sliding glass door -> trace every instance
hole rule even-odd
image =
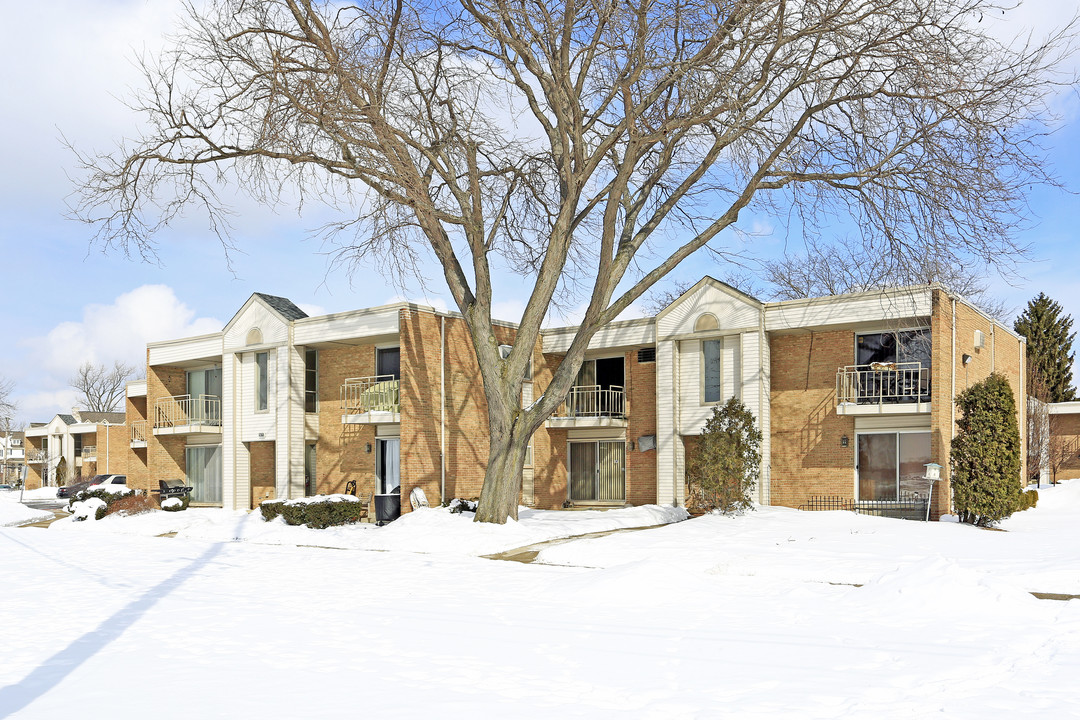
[[[187,472],[187,484],[192,487],[191,502],[200,504],[217,505],[222,505],[222,457],[221,446],[217,445],[207,446],[188,446],[185,450],[185,457]]]
[[[569,499],[574,502],[625,502],[625,443],[621,441],[614,442],[604,441],[590,441],[588,442],[570,442],[569,447]]]
[[[895,501],[901,499],[901,494],[928,492],[928,483],[924,478],[926,464],[931,462],[931,437],[929,432],[886,432],[882,433],[862,433],[857,436],[857,457],[858,497],[859,501]]]

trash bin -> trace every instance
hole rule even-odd
[[[374,497],[375,505],[376,525],[382,525],[398,518],[401,512],[401,501],[399,493],[391,493],[389,494],[376,494]]]

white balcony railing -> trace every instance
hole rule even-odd
[[[340,407],[346,415],[355,415],[373,412],[400,412],[400,381],[391,375],[382,375],[346,379],[340,390]]]
[[[97,451],[96,446],[86,446],[81,449],[81,458],[86,459],[95,458],[97,455]]]
[[[137,443],[146,443],[147,441],[146,431],[147,423],[145,420],[133,421],[130,428],[130,443],[133,445]]]
[[[909,403],[928,403],[930,399],[930,371],[918,362],[894,363],[889,362],[847,366],[838,370],[836,382],[837,404],[878,405]]]
[[[188,426],[204,426],[221,427],[221,400],[217,396],[203,395],[195,397],[188,395],[159,398],[155,403],[154,428],[174,428]]]
[[[565,400],[554,413],[554,417],[575,418],[603,417],[618,418],[625,418],[627,414],[624,388],[620,386],[613,386],[604,387],[593,385],[572,387]]]

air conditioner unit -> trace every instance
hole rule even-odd
[[[983,331],[979,330],[974,330],[974,349],[981,349],[985,347],[985,335]]]

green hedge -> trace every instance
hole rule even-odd
[[[1036,507],[1039,495],[1037,490],[1028,490],[1024,492],[1021,492],[1017,509],[1018,512]]]
[[[270,521],[281,515],[288,525],[306,525],[314,529],[320,529],[359,522],[366,515],[367,507],[355,498],[343,499],[350,496],[328,496],[323,499],[316,500],[309,498],[302,501],[292,500],[279,500],[262,502],[260,506],[260,511],[265,521]]]
[[[109,513],[109,508],[113,503],[122,498],[133,494],[134,490],[130,488],[126,488],[124,492],[111,492],[103,489],[91,490],[82,490],[78,492],[70,500],[67,508],[68,512],[73,512],[73,507],[74,503],[83,501],[92,498],[98,498],[104,501],[106,505],[98,508],[95,514],[96,519],[100,520]]]
[[[185,494],[166,499],[161,501],[161,509],[167,512],[177,512],[185,510],[190,506],[190,493],[185,493]],[[171,499],[177,499],[181,501],[181,505],[177,506],[166,506],[165,503]]]

